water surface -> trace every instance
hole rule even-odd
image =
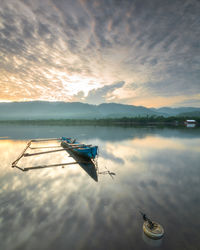
[[[199,128],[192,129],[188,128],[135,128],[84,126],[24,126],[0,125],[0,181],[1,185],[0,194],[0,235],[1,249],[19,250],[52,249],[116,249],[200,249],[199,241],[200,217],[199,213],[200,201],[200,170],[199,166],[200,158],[200,132]],[[75,164],[63,167],[54,167],[23,172],[16,168],[11,168],[11,164],[21,152],[30,138],[59,137],[62,136],[70,136],[78,139],[82,142],[99,146],[98,171],[103,172],[108,169],[116,174],[113,180],[109,175],[99,174],[97,183],[83,168]],[[66,151],[56,153],[24,158],[18,164],[21,168],[58,163],[69,163],[74,162],[73,158],[68,156]],[[160,241],[149,240],[142,232],[142,219],[139,213],[140,208],[153,219],[162,224],[165,230],[165,237]],[[51,146],[54,142],[36,144],[38,146]]]

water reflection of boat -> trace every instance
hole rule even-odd
[[[66,148],[66,150],[68,153],[78,164],[87,174],[97,182],[98,180],[97,170],[95,164],[92,159],[87,160],[81,156],[74,152],[68,148]]]

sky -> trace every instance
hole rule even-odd
[[[110,102],[151,107],[158,107],[167,106],[176,107],[187,106],[200,107],[200,0],[82,0],[0,0],[0,102],[41,100],[50,101],[81,102],[96,104]]]

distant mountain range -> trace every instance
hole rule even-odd
[[[164,117],[173,116],[182,116],[182,115],[190,117],[192,116],[196,116],[200,117],[200,108],[189,107],[173,108],[165,107],[156,109],[154,108],[148,108],[141,106],[126,105],[114,103],[105,103],[98,105],[93,105],[84,103],[74,102],[55,102],[35,101],[30,102],[20,102],[4,103],[0,103],[0,120],[18,120],[59,119],[83,119],[116,118],[126,117],[151,116],[166,116]]]

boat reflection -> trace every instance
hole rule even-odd
[[[72,150],[66,148],[67,153],[68,151],[69,156],[73,158],[86,173],[93,179],[97,182],[98,182],[97,167],[97,165],[93,162],[95,161],[90,160],[86,160],[81,157],[73,152]]]

